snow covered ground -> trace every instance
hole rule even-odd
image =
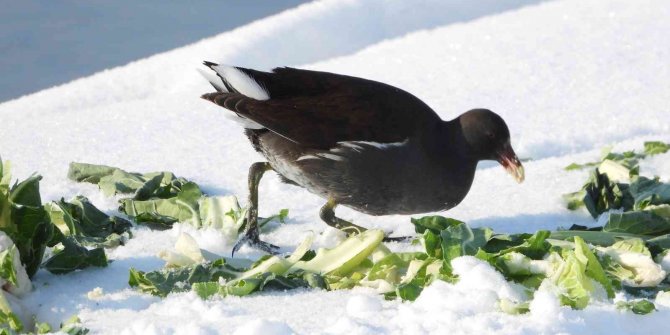
[[[42,191],[44,201],[84,194],[108,212],[115,213],[115,199],[105,199],[95,186],[72,183],[65,177],[70,160],[111,165],[134,171],[169,170],[200,183],[208,193],[246,195],[247,166],[261,159],[251,148],[239,128],[225,119],[222,110],[197,97],[212,88],[193,70],[202,59],[267,69],[273,66],[292,65],[359,76],[387,82],[417,94],[447,120],[473,107],[487,107],[501,114],[511,128],[513,144],[519,156],[532,159],[526,163],[527,182],[519,186],[495,164],[481,164],[470,193],[459,207],[442,214],[502,232],[517,232],[593,223],[586,213],[566,211],[560,194],[579,189],[588,172],[564,172],[566,164],[598,158],[601,147],[614,143],[616,149],[638,149],[646,139],[670,140],[670,77],[669,2],[657,0],[626,1],[558,0],[524,6],[534,1],[499,2],[485,1],[478,8],[466,1],[424,1],[423,5],[406,1],[329,0],[312,3],[202,41],[0,105],[0,153],[13,163],[15,177],[24,178],[35,170],[43,174]],[[136,292],[127,286],[128,269],[153,270],[163,266],[156,253],[173,245],[180,230],[190,232],[205,250],[227,255],[231,248],[218,232],[179,225],[163,233],[138,227],[131,242],[109,253],[114,262],[108,267],[58,276],[42,271],[35,276],[35,291],[23,300],[39,319],[55,324],[76,313],[94,333],[160,334],[167,333],[200,334],[218,333],[271,334],[477,333],[518,334],[554,333],[663,334],[670,307],[656,306],[660,310],[645,317],[618,311],[612,304],[597,304],[579,312],[560,306],[554,297],[537,294],[528,315],[511,316],[496,311],[495,302],[513,289],[489,267],[465,257],[454,266],[463,280],[457,284],[435,283],[414,303],[390,302],[366,289],[330,292],[298,290],[203,301],[191,293],[171,295],[163,300]],[[297,187],[281,184],[276,176],[269,174],[260,185],[261,216],[288,207],[291,221],[267,234],[264,238],[289,252],[307,231],[325,232],[316,242],[322,246],[334,243],[334,233],[318,220],[318,208],[324,201]],[[362,225],[410,235],[414,230],[406,216],[370,217],[341,207],[337,213]],[[670,180],[670,154],[644,160],[641,171]],[[103,298],[92,300],[85,294],[97,287],[103,288]],[[258,252],[244,248],[241,257],[258,257]],[[404,244],[393,244],[394,249],[409,248]]]

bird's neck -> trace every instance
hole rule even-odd
[[[444,180],[444,184],[454,187],[458,187],[466,191],[460,198],[451,200],[451,206],[453,206],[462,200],[469,189],[473,181],[477,165],[479,160],[477,156],[470,151],[459,122],[453,121],[442,121],[437,130],[437,135],[440,140],[436,141],[438,148],[433,157],[437,157],[438,161],[436,166],[440,166],[439,171]]]
[[[464,131],[458,118],[448,121],[443,121],[440,125],[440,137],[442,140],[443,146],[446,151],[453,153],[470,161],[475,164],[481,159],[471,148],[464,134]]]

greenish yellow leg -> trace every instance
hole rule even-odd
[[[353,234],[358,234],[366,231],[366,228],[361,227],[350,222],[339,218],[335,216],[334,210],[337,204],[333,199],[329,199],[325,205],[320,209],[320,218],[327,224],[332,227],[340,230],[344,232],[348,235]]]
[[[248,244],[253,247],[271,254],[276,254],[279,247],[266,242],[261,241],[259,237],[258,216],[258,186],[263,175],[266,171],[273,170],[270,164],[266,162],[257,162],[252,164],[249,170],[248,180],[249,194],[248,204],[249,208],[247,213],[246,224],[244,235],[234,246],[232,252],[233,256],[244,244]]]

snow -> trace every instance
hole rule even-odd
[[[352,295],[347,302],[346,308],[346,312],[349,317],[356,318],[365,318],[374,317],[375,314],[382,310],[382,306],[381,302],[377,299],[373,297],[362,295]]]
[[[258,319],[249,322],[240,327],[236,330],[234,334],[237,335],[285,335],[294,334],[293,330],[284,323],[279,321],[273,321],[262,319]]]
[[[580,188],[588,171],[564,172],[568,163],[595,160],[606,144],[620,150],[640,148],[644,140],[670,141],[670,82],[669,3],[657,0],[625,1],[574,0],[497,2],[427,1],[420,5],[409,1],[328,0],[311,3],[202,41],[0,105],[0,153],[13,163],[14,177],[24,178],[34,171],[41,172],[43,201],[83,194],[108,213],[116,213],[116,200],[103,197],[95,186],[73,183],[65,177],[70,160],[118,166],[133,171],[169,170],[200,183],[208,194],[245,196],[247,166],[262,159],[250,147],[238,126],[225,118],[225,111],[197,97],[213,89],[194,69],[204,60],[265,69],[287,64],[381,80],[414,93],[448,120],[471,108],[486,107],[502,115],[510,127],[513,145],[519,156],[526,159],[526,181],[519,185],[494,163],[481,163],[472,189],[461,205],[443,214],[500,232],[517,232],[595,224],[587,213],[566,211],[560,195]],[[165,263],[156,256],[161,250],[171,250],[180,233],[188,233],[208,252],[227,256],[232,246],[223,234],[211,229],[197,230],[183,224],[164,232],[138,227],[129,243],[110,252],[111,266],[58,276],[40,270],[34,279],[35,290],[22,301],[39,319],[55,325],[75,313],[93,333],[154,334],[269,333],[330,334],[419,333],[497,333],[501,334],[580,333],[636,334],[663,333],[670,309],[667,304],[659,304],[657,312],[645,316],[619,311],[610,303],[596,303],[579,312],[560,306],[550,293],[540,291],[533,297],[530,313],[516,317],[496,311],[498,298],[515,299],[520,292],[485,264],[466,257],[456,261],[458,272],[469,279],[453,284],[435,282],[413,303],[387,301],[370,289],[358,288],[348,291],[297,290],[286,292],[265,292],[242,298],[230,297],[203,301],[192,293],[173,294],[162,300],[128,288],[128,269],[155,270]],[[321,223],[317,214],[323,200],[299,188],[281,183],[277,177],[269,173],[260,186],[260,216],[290,208],[289,224],[276,226],[262,237],[290,252],[310,231],[317,232],[315,247],[333,245],[342,237]],[[338,215],[362,225],[392,231],[399,235],[414,234],[408,216],[373,217],[338,207]],[[670,180],[670,155],[662,155],[643,161],[642,171]],[[240,257],[259,257],[260,253],[243,247]],[[410,250],[408,243],[390,243],[392,250]],[[88,299],[89,292],[99,289],[95,300]]]

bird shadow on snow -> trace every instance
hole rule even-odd
[[[596,225],[597,221],[593,219],[589,216],[578,213],[568,213],[562,214],[551,213],[541,214],[522,214],[506,217],[489,217],[468,221],[468,224],[473,227],[488,227],[499,233],[532,233],[538,230],[548,230],[567,229],[574,224],[592,227]]]
[[[39,271],[33,279],[34,291],[24,298],[24,304],[35,313],[39,322],[48,322],[55,325],[84,309],[127,309],[139,311],[145,309],[160,298],[139,293],[128,285],[129,269],[133,268],[143,271],[150,271],[162,267],[164,262],[160,259],[155,257],[134,257],[118,260],[114,260],[105,268],[90,267],[83,270],[61,275],[50,274],[45,270]],[[97,299],[89,299],[87,293],[98,287],[103,290],[103,296]]]

